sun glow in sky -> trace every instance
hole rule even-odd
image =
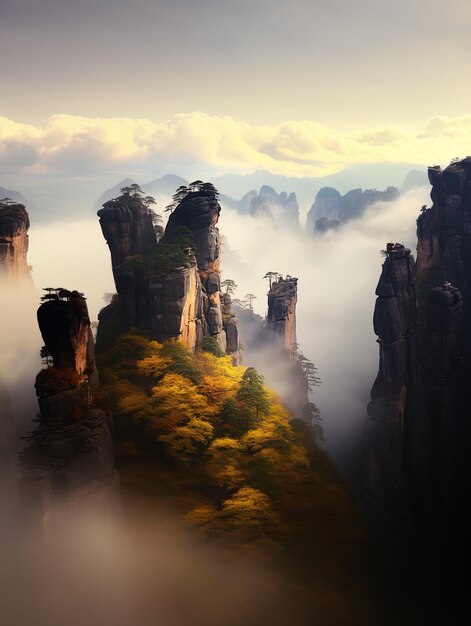
[[[463,0],[423,0],[390,2],[330,0],[280,2],[276,0],[199,0],[159,0],[92,0],[2,0],[0,7],[1,98],[0,145],[0,171],[40,170],[87,164],[97,167],[145,159],[207,162],[229,170],[263,168],[290,175],[315,175],[339,170],[349,164],[372,162],[397,162],[422,163],[464,155],[470,142],[471,120],[468,116],[471,91],[467,65],[471,43],[468,31],[471,15],[471,5]]]

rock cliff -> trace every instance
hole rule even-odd
[[[297,343],[296,336],[296,314],[297,292],[297,278],[287,277],[286,279],[280,278],[272,283],[268,295],[267,329],[274,334],[274,342],[284,347],[287,352],[291,352]]]
[[[30,270],[27,260],[29,219],[27,211],[23,205],[8,199],[0,200],[0,272],[10,278],[17,280],[26,279],[30,279]]]
[[[100,389],[95,363],[94,344],[86,303],[81,293],[58,289],[49,291],[38,311],[38,322],[45,345],[41,352],[46,368],[39,372],[35,386],[40,410],[38,427],[31,435],[29,444],[20,456],[22,472],[21,485],[22,498],[36,520],[43,519],[45,514],[54,515],[55,508],[65,502],[77,502],[86,497],[112,490],[115,482],[113,431],[111,416],[107,408],[106,394]]]
[[[222,350],[226,350],[226,324],[222,312],[220,284],[221,245],[217,224],[221,208],[217,199],[217,191],[202,183],[180,190],[162,238],[157,243],[149,209],[138,195],[125,194],[106,203],[98,213],[103,233],[110,248],[114,278],[119,298],[99,314],[100,322],[104,325],[118,322],[122,329],[133,326],[142,329],[160,341],[179,337],[191,350],[201,347],[204,336],[210,336],[216,340]],[[234,349],[234,322],[231,322],[231,355],[238,355],[238,349]]]
[[[313,427],[315,436],[322,437],[319,411],[308,395],[320,382],[315,365],[303,355],[297,342],[296,329],[297,278],[288,276],[284,278],[275,275],[275,281],[272,275],[269,291],[267,295],[268,311],[265,321],[250,309],[235,306],[244,346],[244,362],[253,366],[265,376],[269,384],[282,396],[285,403],[295,415]]]
[[[324,187],[319,190],[316,196],[315,200],[307,215],[306,230],[309,234],[313,234],[315,230],[322,231],[326,230],[326,226],[329,228],[338,228],[338,222],[343,223],[359,217],[363,214],[367,207],[377,202],[391,201],[395,199],[399,196],[399,190],[395,187],[389,187],[383,191],[379,191],[375,189],[352,189],[343,196],[335,189],[330,187]]]
[[[437,166],[429,168],[432,204],[430,208],[422,207],[417,223],[417,274],[415,279],[412,256],[400,246],[389,246],[377,292],[374,324],[380,345],[380,366],[368,411],[371,418],[367,428],[369,435],[367,481],[369,494],[379,502],[392,531],[399,507],[408,522],[408,531],[403,524],[401,529],[409,539],[429,537],[437,544],[453,546],[450,554],[457,550],[464,536],[463,515],[470,503],[468,494],[471,477],[467,443],[471,435],[469,392],[466,385],[471,373],[471,306],[471,157],[452,164],[443,171]]]
[[[226,335],[226,353],[231,356],[233,365],[240,365],[240,360],[239,320],[233,311],[232,302],[230,294],[223,294],[221,297],[223,322]]]

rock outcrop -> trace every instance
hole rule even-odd
[[[324,187],[319,190],[316,196],[315,200],[307,215],[306,230],[309,234],[313,234],[315,230],[320,231],[326,230],[323,226],[329,225],[328,228],[338,228],[338,222],[343,223],[359,217],[363,214],[367,207],[377,202],[387,202],[396,199],[399,195],[399,190],[395,187],[388,187],[383,191],[379,191],[375,189],[352,189],[343,196],[335,189],[330,187]],[[324,218],[325,220],[319,228],[319,220]]]
[[[268,295],[267,329],[274,334],[274,343],[284,347],[288,353],[292,352],[293,346],[297,346],[296,333],[296,314],[297,292],[297,278],[287,277],[286,279],[280,278],[272,283]]]
[[[367,439],[365,491],[383,515],[390,515],[387,520],[388,530],[396,532],[407,524],[408,502],[411,491],[411,475],[406,475],[406,462],[411,457],[416,444],[416,422],[409,423],[406,413],[415,402],[417,391],[418,365],[417,360],[417,308],[415,278],[415,264],[410,250],[399,244],[387,243],[386,257],[376,291],[377,298],[375,306],[373,322],[379,345],[379,371],[371,392],[371,401],[368,407],[369,421],[366,429]]]
[[[222,201],[224,205],[234,209],[241,213],[250,215],[266,219],[273,225],[282,229],[287,229],[293,231],[298,231],[300,227],[299,218],[299,209],[296,194],[283,192],[279,194],[271,187],[267,185],[263,185],[258,192],[254,189],[243,196],[240,200],[236,201],[228,197],[222,197]]]
[[[371,419],[366,430],[378,432],[378,423],[389,420],[389,428],[382,428],[380,437],[371,437],[368,448],[367,491],[380,503],[391,529],[395,528],[393,519],[400,507],[408,522],[407,539],[420,542],[427,536],[436,544],[451,546],[450,556],[457,550],[467,532],[463,520],[470,499],[471,469],[468,458],[468,443],[471,436],[470,398],[467,386],[471,370],[471,157],[452,164],[443,171],[437,166],[429,168],[432,208],[422,207],[417,223],[417,273],[414,287],[413,263],[408,252],[396,246],[390,247],[378,288],[378,298],[374,319],[375,331],[380,337],[380,370],[372,391],[372,401],[367,409]],[[416,310],[415,289],[418,305]]]
[[[19,280],[30,280],[30,269],[27,262],[29,218],[26,210],[23,205],[8,199],[0,200],[0,273],[12,279]]]
[[[220,280],[221,246],[217,224],[221,208],[215,190],[190,188],[171,213],[162,239],[157,243],[151,213],[139,196],[127,194],[106,203],[98,213],[103,233],[110,248],[118,299],[100,313],[99,319],[104,325],[118,322],[122,329],[132,327],[140,328],[160,341],[179,338],[192,350],[201,347],[204,336],[210,336],[216,340],[222,350],[226,351],[226,332],[221,303]],[[230,353],[238,356],[238,348],[234,349],[234,322],[231,322],[232,343]]]
[[[80,293],[61,290],[52,290],[38,310],[38,322],[45,345],[41,353],[47,367],[39,372],[35,386],[40,409],[39,426],[31,435],[29,445],[21,454],[22,477],[21,482],[21,492],[24,502],[37,520],[42,519],[46,513],[53,516],[55,508],[65,502],[77,502],[89,496],[114,491],[115,483],[113,429],[111,416],[107,408],[106,394],[100,389],[95,363],[93,338],[85,300]]]
[[[226,335],[226,353],[231,356],[233,365],[240,365],[240,359],[239,320],[232,309],[232,302],[230,294],[224,294],[221,296],[222,308],[223,324]]]

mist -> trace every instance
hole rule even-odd
[[[359,219],[343,225],[340,230],[328,232],[313,238],[278,229],[267,221],[240,215],[225,209],[221,213],[220,230],[227,238],[231,250],[229,255],[223,254],[223,278],[232,278],[238,285],[236,296],[242,299],[247,292],[258,296],[253,305],[256,313],[265,317],[268,285],[262,278],[268,270],[298,277],[297,336],[301,352],[317,366],[322,383],[311,396],[321,412],[326,448],[340,466],[348,465],[361,433],[371,388],[377,373],[379,358],[372,322],[376,288],[383,260],[380,252],[388,241],[401,242],[416,252],[415,222],[421,205],[428,201],[429,188],[413,189],[395,202],[375,204]],[[269,368],[264,373],[270,379]]]
[[[393,203],[380,203],[369,208],[363,217],[344,225],[340,230],[329,232],[314,238],[280,229],[262,219],[240,214],[223,207],[219,224],[221,233],[227,241],[222,258],[223,278],[232,278],[238,285],[236,297],[243,298],[246,293],[255,293],[254,311],[265,317],[268,285],[262,278],[268,270],[298,277],[297,335],[301,350],[318,368],[322,384],[313,391],[312,399],[321,411],[327,450],[341,466],[346,463],[366,417],[366,408],[378,365],[378,348],[372,326],[375,292],[382,262],[380,251],[389,240],[402,242],[415,251],[415,222],[419,207],[428,200],[428,188],[414,189]],[[83,292],[86,296],[91,320],[96,320],[100,309],[105,305],[104,294],[115,291],[108,248],[95,217],[74,222],[60,222],[47,225],[33,224],[30,231],[30,251],[28,256],[36,289],[16,290],[2,296],[2,328],[9,329],[2,334],[0,368],[18,423],[25,424],[37,411],[33,388],[35,376],[40,367],[38,351],[42,343],[37,327],[36,312],[42,287],[63,287]]]

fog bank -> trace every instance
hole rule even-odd
[[[223,255],[223,278],[233,278],[239,286],[236,297],[242,298],[247,293],[255,294],[254,310],[261,315],[265,316],[267,284],[262,278],[267,271],[274,271],[298,277],[297,335],[301,350],[318,367],[322,385],[314,390],[313,399],[321,411],[327,449],[342,464],[366,417],[366,406],[378,366],[378,347],[372,324],[376,288],[383,260],[380,252],[388,241],[401,242],[410,247],[415,255],[415,222],[421,205],[429,201],[428,188],[413,189],[393,203],[380,203],[370,207],[363,217],[344,225],[341,229],[313,238],[276,229],[268,222],[237,214],[229,210],[222,210],[219,230],[227,237],[231,249],[239,255],[240,262],[235,254]]]

